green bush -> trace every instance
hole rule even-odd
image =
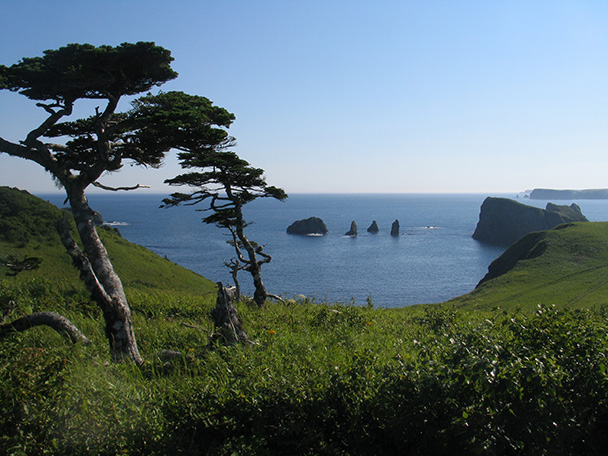
[[[582,311],[539,308],[535,314],[499,313],[474,314],[434,307],[421,312],[301,303],[293,305],[270,304],[266,310],[240,305],[239,310],[256,345],[209,349],[207,331],[181,325],[184,316],[196,327],[208,328],[210,303],[204,299],[187,305],[183,316],[162,296],[151,295],[147,306],[156,308],[152,318],[141,312],[134,314],[142,351],[148,361],[141,367],[109,364],[100,322],[83,317],[79,321],[94,342],[92,346],[72,346],[59,336],[42,328],[4,338],[0,354],[1,452],[8,454],[157,454],[219,455],[238,454],[377,454],[602,454],[608,443],[607,350],[605,309]],[[154,353],[163,347],[182,351],[182,356],[169,362],[155,357]]]

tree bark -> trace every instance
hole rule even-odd
[[[54,312],[38,312],[18,319],[10,323],[0,325],[0,337],[14,331],[21,332],[36,326],[46,325],[52,328],[63,336],[69,338],[73,344],[80,342],[87,344],[91,342],[81,331],[66,318]]]
[[[240,203],[235,203],[236,208],[236,231],[238,238],[247,252],[249,261],[247,261],[248,266],[246,268],[252,276],[255,289],[254,294],[254,302],[260,307],[265,307],[265,301],[268,295],[261,276],[261,262],[258,261],[256,250],[244,233],[244,223],[242,213],[242,207]]]
[[[233,302],[233,291],[224,286],[221,282],[218,282],[218,294],[215,307],[211,310],[211,315],[214,321],[215,331],[211,338],[212,343],[220,340],[226,345],[233,345],[237,343],[251,343],[249,338],[244,329]]]
[[[105,333],[109,342],[111,355],[115,361],[127,360],[140,364],[144,363],[138,349],[132,323],[130,308],[120,279],[114,270],[106,250],[98,235],[93,220],[94,212],[90,207],[83,190],[77,184],[72,187],[65,186],[78,232],[83,245],[86,256],[80,251],[72,239],[71,247],[66,246],[73,260],[79,269],[92,296],[102,310],[105,322]]]

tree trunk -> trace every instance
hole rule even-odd
[[[93,220],[94,211],[90,208],[83,189],[76,186],[70,188],[66,185],[66,189],[76,224],[78,232],[88,259],[90,272],[94,277],[86,284],[103,313],[106,327],[105,333],[109,343],[112,358],[117,361],[128,360],[139,364],[144,363],[138,349],[131,319],[131,313],[122,284],[111,263],[107,252],[97,233]],[[98,287],[94,287],[97,281]]]
[[[265,286],[262,281],[261,277],[260,268],[256,263],[256,268],[250,271],[252,275],[255,289],[254,294],[254,300],[259,307],[265,307],[265,301],[268,295]]]
[[[254,294],[254,302],[260,307],[264,307],[267,296],[267,292],[261,276],[261,266],[258,261],[256,250],[244,233],[244,224],[242,216],[242,208],[239,203],[236,207],[236,231],[238,237],[248,254],[249,259],[247,269],[252,276],[255,289]]]
[[[237,311],[233,303],[233,291],[223,286],[222,282],[218,282],[218,294],[215,307],[211,310],[211,315],[214,321],[215,331],[211,338],[212,342],[220,340],[226,345],[233,345],[237,343],[251,343],[238,316]]]

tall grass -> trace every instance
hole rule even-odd
[[[178,306],[178,295],[136,293],[133,297],[135,324],[146,363],[141,367],[110,363],[100,323],[94,314],[87,316],[66,308],[94,342],[91,346],[72,345],[45,328],[4,338],[0,355],[1,451],[10,454],[378,454],[595,454],[603,448],[607,414],[606,310],[601,309],[581,311],[542,307],[530,315],[500,312],[470,313],[452,308],[381,309],[312,303],[303,301],[269,305],[265,310],[239,303],[238,309],[255,346],[208,347],[212,298],[184,295]],[[156,357],[156,351],[170,348],[183,354],[169,361]]]

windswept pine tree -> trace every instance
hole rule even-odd
[[[243,209],[244,205],[258,198],[274,198],[281,201],[288,197],[282,189],[266,184],[263,169],[253,167],[235,153],[228,150],[234,143],[234,138],[228,138],[225,142],[217,147],[215,151],[196,149],[178,154],[183,169],[197,169],[166,180],[170,185],[193,187],[197,189],[188,194],[182,193],[175,193],[163,201],[166,207],[182,204],[191,205],[207,201],[212,214],[202,219],[204,223],[215,224],[219,227],[228,229],[231,233],[235,250],[241,269],[247,270],[252,276],[255,289],[254,300],[259,307],[264,306],[265,300],[269,295],[262,280],[261,271],[262,265],[271,261],[271,256],[264,252],[262,246],[248,239],[245,233],[245,228],[248,224],[243,218]]]
[[[176,92],[149,94],[149,90],[178,76],[171,66],[172,58],[169,51],[150,42],[97,47],[89,44],[70,44],[55,50],[47,50],[42,57],[25,58],[11,66],[0,65],[0,88],[20,93],[36,103],[46,114],[46,118],[17,143],[0,137],[0,152],[31,161],[41,165],[65,191],[71,208],[84,252],[72,238],[65,223],[62,227],[64,244],[80,270],[92,296],[102,310],[112,357],[117,360],[127,359],[139,364],[142,360],[137,345],[131,319],[131,312],[122,284],[98,235],[93,218],[94,213],[84,192],[91,186],[112,190],[139,189],[139,185],[112,189],[99,181],[105,173],[118,171],[126,162],[147,167],[158,167],[167,152],[173,149],[208,151],[225,142],[228,136],[225,130],[235,117],[223,108],[215,107],[207,98]],[[99,104],[88,117],[67,121],[81,100],[96,100]],[[147,94],[133,101],[131,110],[119,112],[119,102],[127,96],[135,96],[143,93]]]

